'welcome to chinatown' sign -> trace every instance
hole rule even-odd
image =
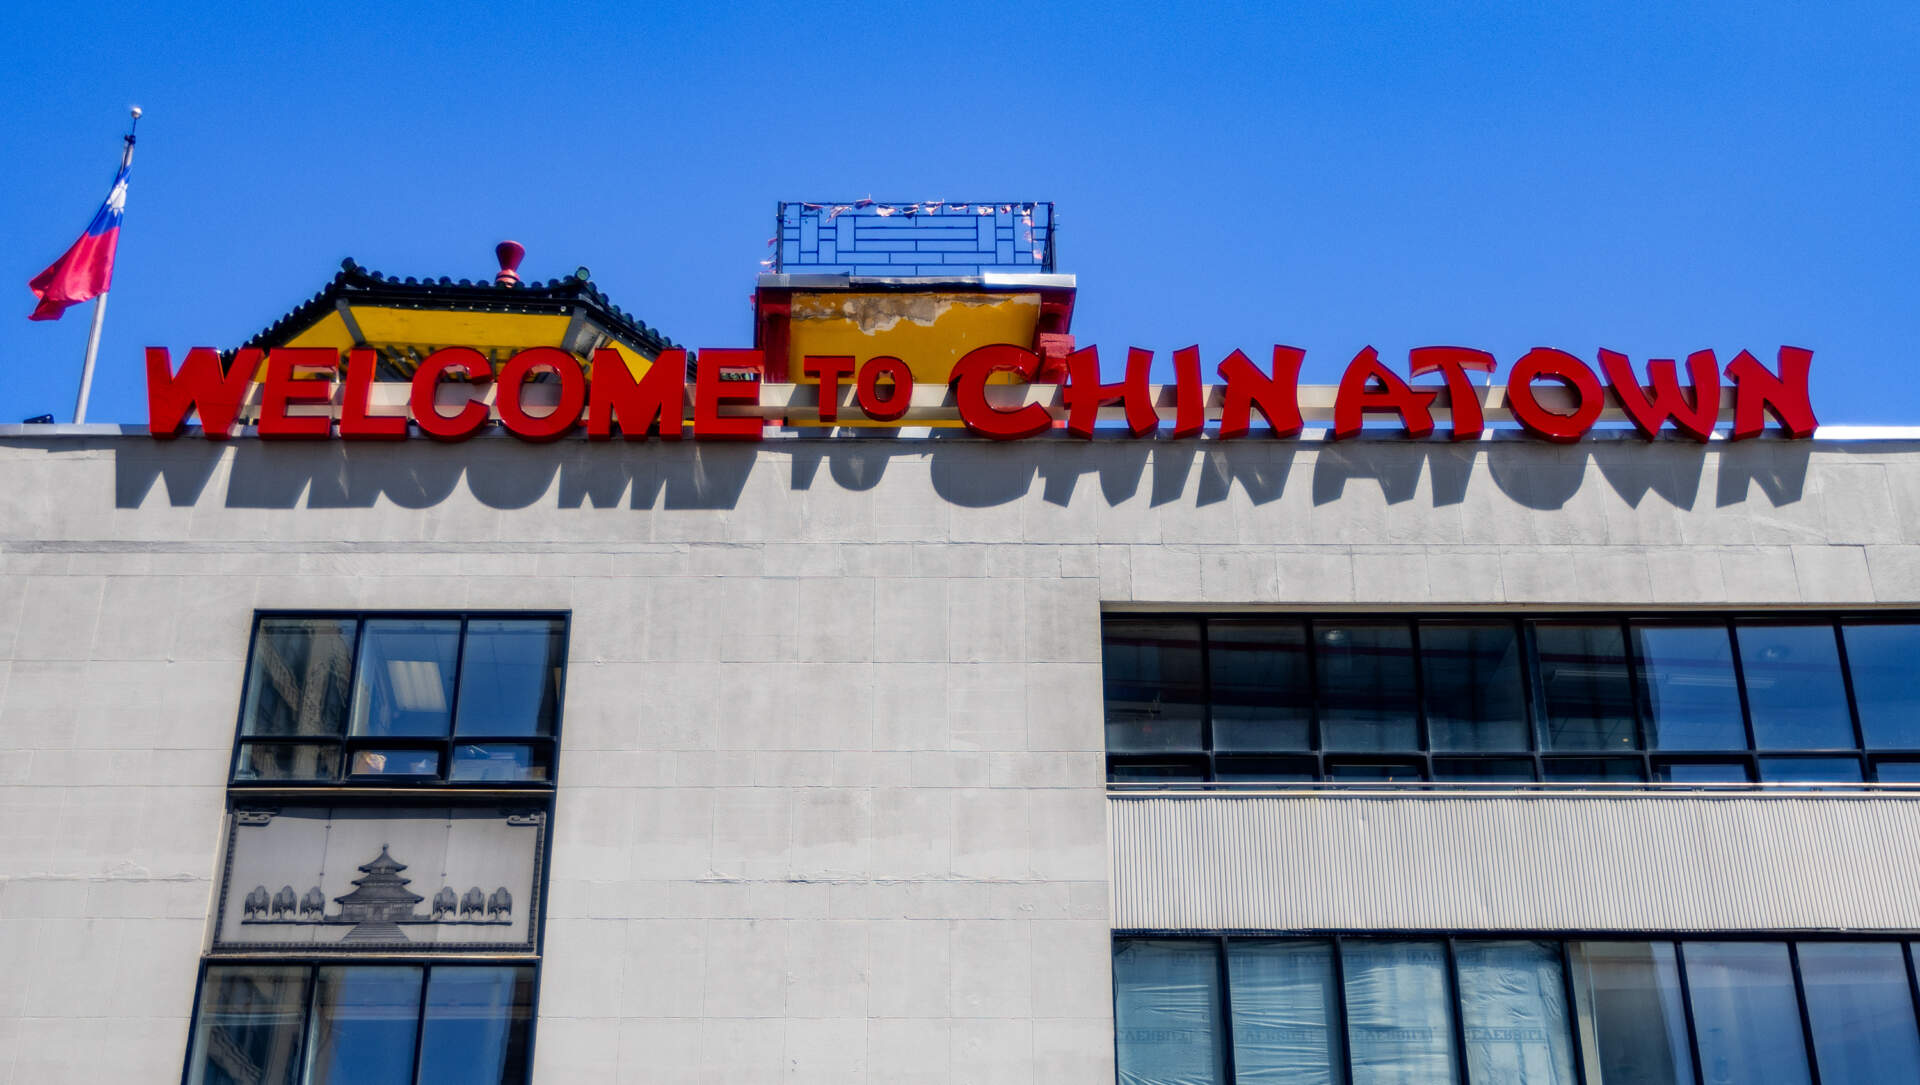
[[[498,367],[478,349],[450,346],[427,355],[408,382],[375,382],[376,352],[319,348],[242,349],[227,367],[213,348],[192,348],[176,372],[165,347],[146,350],[151,435],[175,438],[196,413],[206,437],[226,440],[239,422],[251,422],[262,439],[398,440],[417,432],[444,442],[467,439],[495,422],[520,440],[558,440],[583,427],[588,438],[759,440],[768,425],[925,425],[956,421],[985,438],[1017,441],[1059,428],[1082,439],[1102,433],[1231,439],[1249,435],[1257,411],[1271,437],[1296,437],[1308,420],[1330,423],[1334,440],[1356,436],[1369,418],[1395,420],[1406,438],[1427,438],[1441,416],[1453,441],[1480,438],[1490,413],[1502,412],[1525,433],[1555,442],[1578,441],[1605,417],[1627,421],[1649,439],[1668,427],[1695,440],[1708,441],[1719,421],[1730,420],[1729,439],[1758,437],[1770,415],[1782,437],[1809,438],[1817,425],[1807,392],[1811,351],[1782,346],[1772,370],[1743,349],[1722,369],[1713,351],[1696,351],[1686,358],[1689,385],[1681,385],[1674,360],[1651,360],[1644,386],[1626,355],[1600,349],[1597,368],[1566,351],[1537,347],[1517,359],[1503,388],[1476,386],[1474,374],[1491,374],[1497,362],[1489,352],[1445,345],[1410,351],[1409,377],[1439,377],[1440,384],[1415,385],[1383,364],[1371,346],[1355,355],[1335,389],[1299,386],[1303,350],[1276,345],[1267,369],[1236,349],[1217,365],[1219,384],[1203,385],[1198,347],[1174,351],[1172,385],[1148,383],[1152,352],[1131,348],[1121,382],[1103,384],[1097,347],[1075,351],[1050,373],[1040,354],[1004,343],[974,349],[955,364],[946,386],[916,388],[909,366],[896,357],[808,356],[801,371],[816,383],[786,385],[761,382],[762,356],[758,350],[711,349],[701,352],[690,383],[685,351],[668,349],[638,378],[613,351],[596,351],[591,376],[573,355],[550,346],[520,351]]]

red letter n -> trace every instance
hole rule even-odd
[[[1778,353],[1779,375],[1767,371],[1749,352],[1742,350],[1727,367],[1727,375],[1735,385],[1735,418],[1730,439],[1739,440],[1758,436],[1764,427],[1764,413],[1770,413],[1790,438],[1803,439],[1812,437],[1818,424],[1810,403],[1808,381],[1812,352],[1802,348],[1782,346]]]
[[[1263,372],[1243,353],[1236,349],[1219,364],[1217,371],[1224,383],[1219,438],[1226,439],[1242,437],[1249,431],[1252,409],[1257,407],[1271,429],[1274,438],[1294,438],[1302,431],[1303,422],[1298,403],[1298,376],[1305,352],[1298,348],[1276,345],[1273,350],[1273,371],[1271,376]]]

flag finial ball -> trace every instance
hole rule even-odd
[[[132,118],[137,120],[141,117],[143,112],[140,106],[135,105],[135,106],[130,107],[130,114]]]

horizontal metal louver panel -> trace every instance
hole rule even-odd
[[[1131,930],[1677,930],[1920,930],[1920,800],[1890,797],[1773,796],[1677,797],[1376,795],[1113,797],[1109,802],[1114,927]]]

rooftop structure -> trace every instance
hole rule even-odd
[[[888,203],[866,198],[840,202],[784,202],[778,203],[774,252],[768,264],[775,273],[938,278],[984,275],[988,273],[1049,274],[1056,270],[1055,244],[1056,220],[1053,202],[950,202]]]
[[[566,277],[524,283],[516,273],[522,250],[515,242],[500,245],[501,271],[491,280],[388,276],[345,258],[338,273],[319,291],[241,345],[254,348],[293,347],[371,348],[380,354],[379,379],[407,379],[434,348],[457,345],[479,349],[498,365],[517,350],[554,345],[588,361],[596,349],[614,349],[638,376],[672,341],[611,301],[591,280],[585,266]]]

